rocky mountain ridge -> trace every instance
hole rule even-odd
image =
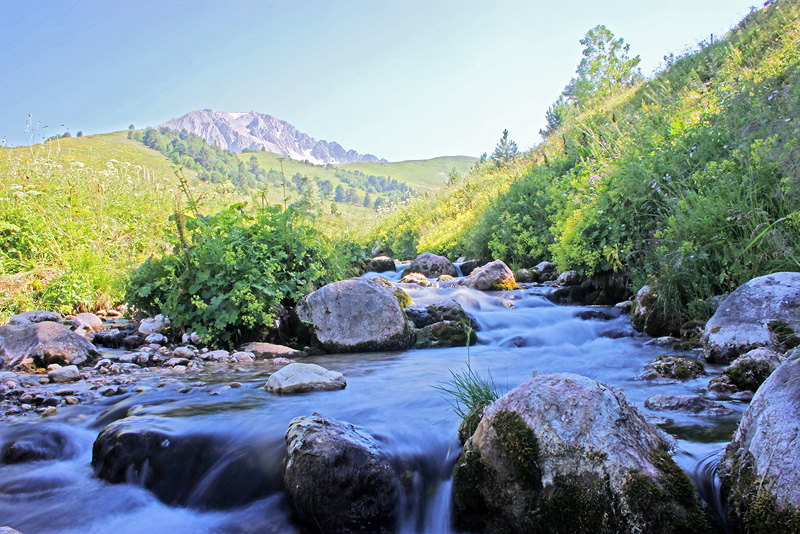
[[[240,152],[246,149],[264,150],[284,155],[297,160],[308,160],[316,164],[336,164],[356,162],[387,162],[370,154],[361,154],[353,150],[345,150],[339,143],[317,140],[298,130],[291,124],[271,116],[253,111],[245,112],[225,112],[206,109],[190,112],[178,118],[174,118],[160,125],[176,130],[186,130],[203,138],[209,143],[234,152]]]

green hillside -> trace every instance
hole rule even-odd
[[[610,61],[596,51],[611,49],[605,46],[586,47],[577,74],[547,113],[546,141],[520,155],[503,140],[496,151],[496,161],[489,159],[438,195],[416,201],[380,223],[373,236],[404,258],[422,251],[502,259],[518,267],[526,267],[551,259],[561,270],[574,269],[592,278],[602,287],[610,284],[634,290],[645,284],[655,287],[668,330],[674,331],[685,319],[708,317],[710,297],[730,291],[756,275],[800,268],[800,119],[800,0],[777,0],[750,14],[723,39],[701,43],[696,52],[668,57],[665,69],[644,81],[636,68],[637,58],[616,57]],[[595,38],[605,38],[604,27],[592,29]]]
[[[369,174],[388,176],[404,181],[412,185],[417,190],[421,192],[435,191],[444,186],[449,176],[453,170],[459,173],[468,171],[479,159],[467,156],[445,156],[424,160],[411,160],[399,162],[378,163],[366,162],[341,164],[340,168],[357,170]]]

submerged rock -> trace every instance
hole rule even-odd
[[[733,410],[723,405],[698,395],[684,395],[672,396],[663,394],[659,394],[650,398],[645,401],[645,407],[653,410],[662,411],[682,412],[691,415],[728,415],[734,412]]]
[[[240,440],[216,430],[193,428],[190,422],[149,416],[125,418],[111,423],[102,430],[93,445],[92,466],[97,477],[112,483],[134,483],[145,487],[166,504],[221,508],[243,505],[276,491],[280,488],[280,463],[262,443]]]
[[[588,378],[570,374],[554,374],[535,377],[489,406],[474,434],[467,442],[456,465],[454,484],[454,500],[457,529],[487,532],[699,532],[706,529],[705,518],[699,507],[693,486],[686,475],[669,456],[672,440],[646,420],[627,400],[623,393]]]
[[[463,282],[465,286],[481,291],[499,291],[519,289],[512,271],[505,263],[500,260],[496,260],[474,270]]]
[[[361,278],[355,278],[330,284],[306,296],[298,306],[297,311],[299,319],[308,324],[317,344],[329,352],[342,352],[400,350],[407,349],[411,341],[411,331],[407,320],[394,294],[377,283]]]
[[[726,447],[719,469],[724,491],[728,496],[728,516],[735,532],[800,532],[800,455],[797,450],[800,433],[800,359],[788,359],[759,388],[745,412],[731,443]]]
[[[266,390],[275,393],[289,394],[294,393],[301,393],[311,391],[325,391],[342,389],[346,387],[346,380],[341,373],[328,370],[321,366],[314,364],[291,363],[269,377],[265,386]]]
[[[36,461],[66,459],[73,457],[79,452],[76,442],[64,427],[54,426],[34,425],[19,428],[6,436],[7,441],[0,443],[0,463],[11,464]]]
[[[739,355],[759,347],[765,347],[775,350],[789,349],[794,335],[800,328],[800,272],[780,272],[752,279],[738,288],[726,298],[705,326],[702,338],[706,359],[711,362],[731,362]]]
[[[286,433],[287,454],[284,465],[283,478],[288,496],[299,517],[310,525],[325,533],[388,532],[394,529],[397,518],[397,500],[400,487],[399,480],[381,444],[362,428],[314,413],[311,417],[299,417],[292,420]]]
[[[458,276],[458,272],[456,268],[448,258],[429,253],[424,253],[417,256],[403,272],[403,276],[413,273],[419,273],[423,275],[427,278],[437,278],[442,275]]]
[[[32,370],[36,368],[45,368],[49,365],[55,363],[62,365],[83,365],[99,355],[95,346],[84,338],[58,323],[49,321],[43,321],[24,326],[0,325],[0,356],[6,363],[7,367],[25,370]]]

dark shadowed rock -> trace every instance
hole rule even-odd
[[[21,326],[10,325],[0,326],[0,355],[5,361],[9,368],[28,370],[46,367],[54,362],[60,365],[83,365],[99,355],[94,345],[59,323],[47,321]]]
[[[791,348],[782,345],[787,336],[778,333],[788,327],[795,333],[800,330],[800,272],[780,272],[753,279],[739,287],[725,299],[716,312],[706,324],[702,339],[707,360],[713,362],[728,362],[733,360],[739,355],[759,347],[766,347],[774,350]]]
[[[376,272],[380,273],[385,272],[394,272],[396,268],[394,260],[392,258],[385,256],[377,256],[366,261],[366,272]]]
[[[380,443],[364,430],[353,425],[316,414],[309,417],[300,417],[293,419],[286,433],[287,456],[284,463],[283,480],[290,500],[299,517],[313,527],[325,533],[392,532],[396,522],[398,492],[400,488],[398,478]]]
[[[243,505],[280,489],[280,462],[266,444],[224,434],[218,429],[197,429],[188,421],[174,418],[168,419],[150,416],[124,418],[112,423],[102,430],[93,445],[92,464],[97,477],[112,483],[136,483],[153,492],[159,499],[168,504],[221,508]]]
[[[496,260],[474,270],[464,281],[464,285],[471,288],[482,291],[499,291],[519,289],[512,271],[505,263],[500,260]]]
[[[535,377],[489,406],[474,434],[467,442],[456,465],[454,484],[454,504],[457,527],[468,531],[521,533],[536,532],[592,533],[597,532],[703,532],[706,527],[692,484],[668,454],[673,442],[650,423],[627,400],[622,392],[585,377],[563,373]]]
[[[356,278],[327,285],[305,297],[297,307],[297,312],[299,319],[308,324],[317,344],[329,352],[341,352],[401,350],[409,347],[411,340],[410,327],[395,295],[377,283],[361,278]]]
[[[423,253],[413,260],[407,268],[402,272],[403,276],[413,273],[419,273],[428,278],[437,278],[442,275],[458,276],[458,271],[449,259],[444,257],[429,253]]]
[[[7,464],[46,460],[67,459],[76,455],[79,451],[75,440],[71,438],[70,433],[64,428],[60,426],[52,426],[37,425],[18,428],[5,436],[6,441],[0,444],[0,462]]]
[[[656,338],[669,335],[672,330],[666,318],[661,310],[657,305],[658,293],[656,289],[645,284],[637,293],[634,302],[631,320],[633,325],[636,330]]]
[[[417,328],[416,335],[415,348],[439,348],[470,345],[477,342],[477,323],[458,303],[451,299],[443,299],[424,308],[406,308],[407,315]]]
[[[482,267],[490,262],[490,260],[482,259],[475,259],[464,261],[459,267],[460,271],[463,276],[469,276],[476,268]]]
[[[800,359],[788,359],[759,388],[745,412],[731,443],[726,448],[718,471],[728,498],[728,516],[735,532],[800,532],[800,455],[797,450],[800,437]]]

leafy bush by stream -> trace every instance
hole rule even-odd
[[[243,341],[257,338],[273,325],[277,307],[282,304],[292,304],[309,292],[327,283],[355,274],[348,262],[358,250],[343,243],[339,249],[319,232],[301,222],[294,210],[281,211],[279,207],[266,207],[250,214],[242,204],[235,204],[208,218],[196,214],[187,218],[180,209],[174,218],[179,231],[173,254],[149,259],[132,274],[126,292],[127,302],[150,314],[162,313],[171,317],[173,329],[198,332],[205,343],[231,347]]]

